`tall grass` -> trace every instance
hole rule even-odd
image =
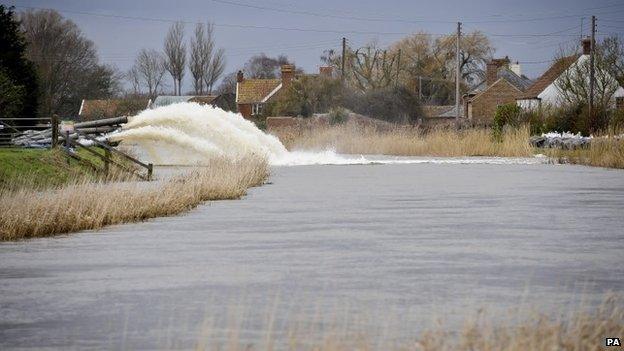
[[[624,302],[620,295],[608,295],[596,309],[580,308],[557,316],[513,310],[506,316],[492,315],[481,310],[471,317],[467,317],[459,328],[450,326],[439,320],[430,327],[421,332],[414,331],[413,337],[394,337],[391,330],[378,329],[372,325],[383,325],[386,315],[376,315],[376,324],[351,318],[329,318],[328,323],[308,322],[300,318],[285,325],[283,331],[276,327],[274,312],[266,316],[263,329],[256,337],[244,340],[244,323],[240,319],[228,320],[227,327],[215,326],[213,318],[203,323],[195,350],[259,351],[288,350],[338,351],[399,350],[430,351],[541,351],[564,350],[572,351],[603,350],[606,337],[621,337],[624,333]],[[240,312],[233,315],[244,315]]]
[[[470,129],[457,131],[449,129],[439,129],[426,132],[413,128],[399,128],[383,131],[373,128],[347,124],[343,125],[323,128],[296,129],[288,128],[272,130],[275,135],[282,141],[289,150],[303,149],[310,150],[333,148],[336,152],[350,154],[379,154],[403,156],[438,156],[443,157],[476,156],[526,157],[533,155],[533,150],[529,144],[529,129],[525,127],[504,131],[500,140],[493,138],[490,130],[484,129]]]
[[[606,138],[594,138],[588,148],[572,150],[552,149],[548,150],[548,155],[556,159],[561,163],[568,163],[579,164],[598,167],[615,168],[624,169],[624,138],[604,137]]]
[[[0,240],[14,240],[46,236],[89,229],[94,229],[111,224],[138,221],[154,217],[175,215],[191,208],[206,200],[236,199],[245,194],[247,188],[261,184],[268,176],[268,165],[265,160],[257,158],[249,158],[236,162],[220,159],[213,160],[209,167],[199,169],[188,175],[158,182],[95,182],[85,181],[75,184],[66,185],[56,189],[41,191],[31,189],[7,190],[0,191]]]

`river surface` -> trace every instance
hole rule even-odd
[[[608,291],[624,292],[624,171],[579,166],[536,164],[426,164],[274,167],[269,184],[251,190],[243,200],[207,203],[179,217],[163,218],[53,238],[0,244],[0,349],[26,348],[77,349],[192,349],[207,340],[211,346],[232,338],[262,346],[262,340],[282,337],[288,332],[315,334],[348,329],[356,325],[389,339],[411,337],[441,318],[452,328],[481,307],[498,317],[511,309],[534,310],[552,315],[562,315],[583,305],[596,306]]]

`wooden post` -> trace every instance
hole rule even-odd
[[[398,52],[397,64],[397,68],[396,77],[395,86],[398,86],[399,80],[400,71],[401,57],[401,49],[399,49]]]
[[[70,133],[71,132],[67,131],[65,133],[64,139],[65,137],[65,144],[64,142],[65,147],[65,151],[69,154],[70,152]],[[70,164],[70,158],[68,157],[66,157],[68,165]]]
[[[346,39],[344,36],[342,39],[342,55],[341,60],[342,58],[341,65],[341,79],[344,83],[345,75],[345,64],[346,56],[345,58],[346,52]]]
[[[152,180],[153,166],[153,164],[151,163],[149,163],[148,166],[147,181]]]
[[[53,114],[51,118],[51,126],[52,130],[51,139],[51,147],[53,148],[57,146],[58,144],[59,120],[58,115],[54,114]]]
[[[461,22],[458,22],[457,25],[456,49],[456,89],[455,93],[456,103],[456,125],[459,129],[460,109],[460,84],[461,74],[460,55],[460,51],[461,29]]]
[[[596,21],[596,17],[592,15],[591,32],[590,59],[590,71],[589,94],[589,115],[590,125],[592,129],[595,127],[594,120],[594,104],[595,70],[595,43]]]
[[[104,163],[104,168],[106,177],[108,178],[110,169],[110,161],[112,156],[111,152],[107,149],[104,149],[105,154]]]

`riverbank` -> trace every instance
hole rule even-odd
[[[190,209],[204,201],[213,200],[236,199],[244,195],[248,188],[262,184],[268,178],[269,168],[267,162],[259,158],[248,158],[235,162],[223,159],[212,160],[209,167],[200,169],[184,176],[175,177],[169,180],[149,183],[136,181],[122,182],[108,182],[86,178],[71,178],[71,173],[54,181],[66,181],[65,185],[42,191],[35,187],[28,188],[20,187],[0,192],[0,240],[5,241],[42,237],[90,229],[96,229],[113,224],[140,221],[150,218],[175,215]]]
[[[598,167],[624,169],[624,139],[604,138],[594,138],[588,148],[581,148],[573,150],[551,149],[545,150],[547,155],[561,163],[567,163],[584,165]]]
[[[283,128],[271,130],[289,150],[322,150],[330,148],[338,153],[351,154],[378,154],[400,156],[422,156],[445,157],[478,156],[513,157],[528,157],[534,154],[533,149],[529,144],[529,128],[521,128],[503,132],[500,139],[493,138],[490,130],[484,129],[469,129],[458,131],[450,129],[444,129],[434,130],[426,133],[419,129],[405,128],[396,128],[388,130],[378,130],[372,127],[359,126],[354,123],[323,128],[298,129],[292,128]]]
[[[532,147],[529,142],[529,128],[523,127],[503,131],[496,139],[490,129],[467,129],[458,131],[451,129],[439,129],[426,132],[417,129],[405,128],[397,128],[385,130],[351,124],[318,128],[278,128],[271,130],[289,150],[319,150],[332,149],[338,153],[347,154],[377,154],[401,156],[446,157],[488,156],[493,157],[529,157],[539,154],[544,154],[552,158],[554,162],[578,164],[588,166],[624,169],[624,140],[612,138],[595,138],[589,146],[571,150],[556,148],[540,148]]]

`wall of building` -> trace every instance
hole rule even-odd
[[[244,118],[249,119],[251,118],[252,112],[252,105],[250,104],[237,104],[238,110],[238,111]]]
[[[522,92],[503,79],[499,79],[498,81],[482,93],[474,97],[469,103],[470,105],[469,110],[471,113],[469,117],[473,124],[484,125],[490,125],[492,122],[498,106],[510,103],[515,103],[517,98],[521,96]]]

